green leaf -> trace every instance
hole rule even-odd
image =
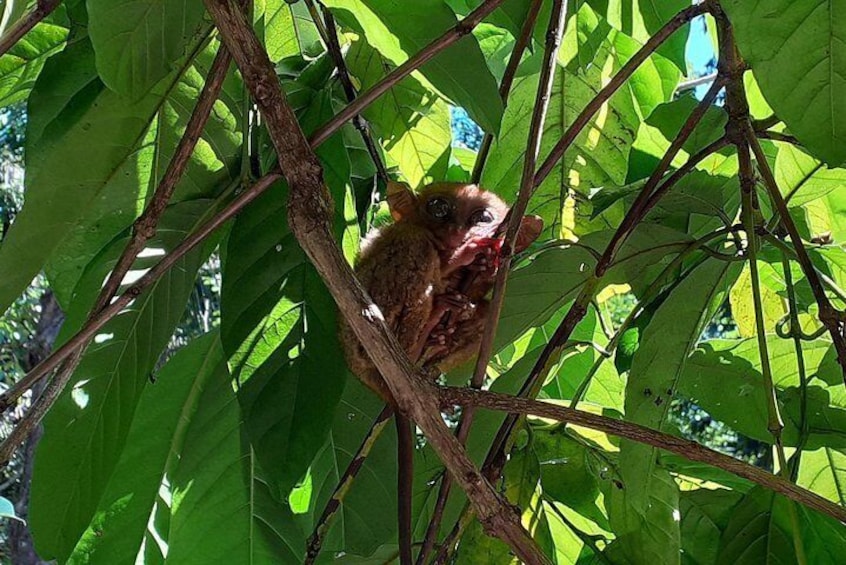
[[[447,104],[412,77],[407,77],[373,103],[364,113],[378,135],[391,164],[397,166],[404,179],[415,187],[445,177],[447,161],[443,157],[449,153],[452,137],[450,127],[450,116]],[[351,73],[358,78],[364,90],[374,85],[392,66],[363,39],[358,39],[351,47],[346,59]]]
[[[796,146],[788,144],[779,144],[774,173],[777,183],[791,207],[797,207],[826,196],[841,186],[846,182],[846,170],[837,168],[829,168]]]
[[[693,491],[682,492],[680,498],[682,549],[684,553],[683,562],[688,563],[717,563],[717,554],[721,535],[731,517],[734,508],[742,498],[742,494],[734,491],[720,489],[716,490],[700,489]]]
[[[138,176],[134,190],[129,190],[124,182],[107,182],[101,194],[77,220],[52,253],[45,269],[52,288],[62,304],[67,304],[86,264],[129,227],[141,210],[138,198],[149,198],[164,174],[183,134],[216,52],[217,45],[213,42],[184,72],[176,83],[166,90],[156,87],[150,96],[160,95],[160,106],[150,129],[141,145],[143,152],[151,156],[138,164],[142,169],[136,172]],[[172,203],[201,198],[215,198],[230,187],[232,179],[239,179],[241,152],[241,119],[243,87],[232,72],[226,81],[202,134],[171,199]]]
[[[395,556],[397,529],[397,497],[396,478],[397,466],[395,425],[389,423],[375,444],[341,506],[324,542],[323,556],[345,554],[352,563],[360,562],[366,556],[371,556],[381,548],[388,547]],[[329,439],[311,467],[313,482],[312,496],[308,514],[308,534],[312,531],[325,505],[360,445],[372,423],[385,404],[351,374],[334,416]],[[415,464],[416,482],[423,466]],[[413,492],[425,494],[426,489],[422,485]]]
[[[242,417],[225,364],[220,364],[211,376],[186,431],[183,450],[171,477],[171,515],[168,529],[158,534],[168,542],[167,561],[173,563],[216,562],[223,556],[228,562],[253,564],[300,563],[304,559],[305,535],[288,507],[279,503],[272,495],[271,480],[260,468],[243,430]]]
[[[282,500],[303,475],[323,444],[331,425],[331,416],[340,398],[347,373],[342,355],[326,355],[325,351],[339,351],[334,302],[316,272],[287,226],[287,188],[279,182],[238,216],[226,246],[222,298],[222,339],[239,391],[238,397],[244,411],[246,427],[258,459],[272,480],[270,489]],[[349,161],[340,135],[335,135],[317,151],[326,167],[325,175],[336,202],[345,201],[350,174]],[[332,110],[327,92],[315,95],[301,119],[307,129],[321,123]],[[342,208],[335,219],[339,234],[346,228]]]
[[[121,233],[139,214],[139,205],[149,194],[152,169],[160,174],[162,163],[155,164],[157,151],[172,146],[174,130],[179,131],[181,114],[162,102],[173,93],[172,104],[182,104],[195,95],[185,90],[195,88],[201,77],[192,70],[183,80],[160,85],[137,103],[131,104],[106,88],[96,75],[90,42],[81,39],[48,61],[30,100],[26,141],[26,203],[0,247],[0,270],[9,274],[0,280],[0,311],[4,311],[50,258],[56,277],[54,289],[61,304],[68,307],[73,289],[85,266],[96,253]],[[222,154],[214,155],[203,140],[192,158],[196,166],[181,183],[182,198],[212,192],[223,187],[208,185],[220,182],[227,174],[216,159],[231,165],[235,150],[232,117],[221,109],[218,118],[212,118],[207,139]],[[159,124],[161,131],[160,137],[150,124]],[[161,109],[162,120],[154,120]],[[101,149],[92,152],[92,145]]]
[[[626,420],[661,430],[666,423],[672,398],[689,354],[716,307],[720,305],[738,271],[735,264],[716,261],[706,261],[687,276],[658,308],[644,332],[641,345],[634,357],[626,391]],[[636,562],[676,563],[679,559],[680,539],[678,521],[674,514],[678,508],[678,489],[667,471],[657,465],[658,449],[628,441],[621,441],[620,470],[623,489],[613,489],[609,508],[611,523],[628,558]]]
[[[739,565],[787,563],[796,563],[793,527],[789,505],[794,505],[800,531],[795,534],[802,542],[807,563],[838,563],[846,549],[846,538],[843,525],[828,517],[819,514],[760,487],[755,487],[734,509],[720,541],[717,563],[734,563]]]
[[[441,34],[456,25],[457,21],[454,14],[442,0],[417,0],[412,3],[397,3],[392,0],[329,0],[324,3],[335,12],[340,22],[363,36],[387,59],[399,65],[422,49]],[[471,118],[487,132],[496,133],[499,129],[503,109],[496,82],[487,67],[484,56],[475,38],[468,34],[418,70],[443,95],[468,111]]]
[[[686,0],[586,0],[597,12],[602,14],[615,28],[629,34],[635,39],[644,43],[666,23],[677,14],[690,5]],[[689,25],[685,25],[659,47],[658,52],[674,62],[677,67],[683,72],[687,72],[687,63],[685,57],[685,48],[689,32]]]
[[[802,453],[797,483],[802,486],[826,498],[842,505],[846,504],[846,449],[836,449],[823,447],[814,451],[806,451]]]
[[[66,559],[96,512],[100,498],[121,456],[138,403],[163,350],[182,314],[195,281],[197,270],[216,243],[213,239],[178,261],[168,272],[103,328],[90,345],[66,389],[44,420],[45,433],[38,446],[35,463],[30,518],[39,553],[44,557]],[[62,343],[81,327],[106,275],[127,242],[127,238],[119,238],[90,265],[81,280],[57,342]],[[209,211],[209,201],[198,200],[179,204],[168,209],[162,218],[158,237],[149,243],[148,249],[170,251]],[[157,253],[142,254],[134,266],[135,272],[145,270],[158,260]]]
[[[567,302],[573,300],[576,293],[591,275],[596,261],[593,255],[581,246],[551,247],[532,258],[528,263],[514,271],[509,277],[504,304],[493,351],[498,351],[506,345],[512,342],[530,328],[542,325]]]
[[[209,382],[221,380],[220,373],[229,377],[217,331],[196,339],[181,350],[165,365],[158,375],[155,385],[144,388],[119,461],[98,504],[97,511],[75,548],[69,561],[93,564],[99,563],[132,562],[140,549],[150,515],[162,484],[178,465],[185,452],[197,449],[198,444],[185,444],[187,431],[191,426]]]
[[[24,100],[29,94],[47,59],[61,50],[64,46],[68,31],[61,6],[53,15],[38,24],[6,52],[0,59],[0,106],[8,106]]]
[[[732,23],[738,45],[744,58],[751,66],[763,94],[768,102],[794,135],[815,155],[833,167],[846,162],[846,146],[843,142],[842,132],[846,127],[846,101],[838,94],[846,88],[846,47],[838,14],[843,7],[840,0],[774,0],[764,3],[739,0],[727,0],[723,5]]]
[[[245,413],[246,425],[259,460],[274,479],[272,489],[280,497],[284,497],[302,476],[322,445],[330,426],[330,417],[340,397],[346,373],[342,355],[325,355],[326,350],[339,351],[334,302],[286,225],[286,190],[277,183],[238,217],[227,244],[223,276],[222,313],[222,340],[239,386],[239,398]]]
[[[89,19],[89,33],[96,56],[96,64],[99,75],[108,87],[119,94],[132,100],[140,100],[152,87],[169,74],[175,62],[191,52],[199,37],[209,31],[210,23],[203,23],[204,8],[201,3],[184,0],[124,0],[120,2],[109,0],[89,0],[87,4]]]
[[[588,225],[591,210],[588,197],[595,187],[624,184],[626,178],[629,152],[641,120],[672,95],[669,77],[678,76],[678,71],[665,60],[655,57],[644,64],[612,99],[606,108],[594,116],[544,182],[539,186],[528,211],[544,218],[547,232],[556,237],[583,234],[608,224]],[[623,65],[637,48],[637,43],[623,34],[612,30],[603,41],[593,61],[585,68],[558,67],[555,75],[540,155],[544,158],[565,132],[570,123],[606,83],[610,76]],[[502,134],[495,141],[481,183],[507,199],[514,198],[519,188],[522,166],[537,87],[538,73],[517,78],[512,88],[503,122]],[[591,34],[599,30],[600,22],[586,5],[580,11],[580,33]]]

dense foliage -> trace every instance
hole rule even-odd
[[[834,0],[721,1],[704,6],[727,91],[706,107],[679,86],[686,78],[686,24],[660,45],[598,110],[535,190],[527,210],[546,220],[542,240],[517,260],[510,276],[486,383],[491,390],[515,394],[546,347],[556,348],[537,397],[668,433],[707,439],[712,418],[753,441],[746,458],[761,459],[783,478],[842,507],[846,499],[846,388],[827,323],[842,329],[842,318],[819,315],[846,306],[846,194],[839,185],[846,179],[846,99],[839,95],[846,65]],[[35,461],[28,521],[40,556],[63,563],[300,563],[309,537],[382,404],[349,374],[339,351],[336,303],[286,223],[288,186],[280,180],[138,294],[94,335],[63,393],[47,413]],[[101,290],[175,153],[220,45],[219,33],[200,2],[180,0],[68,0],[0,58],[0,105],[27,104],[24,201],[0,231],[0,311],[9,311],[41,272],[67,315],[57,345],[68,342],[85,324]],[[836,563],[846,551],[846,530],[841,522],[714,464],[705,466],[652,444],[531,417],[514,437],[499,489],[522,512],[523,524],[550,559],[558,563]],[[505,103],[497,92],[531,1],[506,0],[481,25],[395,85],[362,112],[391,176],[417,187],[431,180],[470,180],[479,139],[469,127],[452,146],[451,107],[459,107],[494,140],[480,182],[512,203],[518,195],[552,4],[545,0]],[[348,102],[328,42],[322,5],[334,15],[350,80],[360,92],[371,87],[481,4],[480,0],[326,0],[322,2],[263,0],[250,4],[251,20],[306,135],[315,132]],[[274,167],[277,154],[233,64],[173,196],[123,283],[127,288]],[[649,39],[691,5],[688,0],[571,0],[558,52],[539,157],[543,161],[585,108]],[[379,563],[397,558],[396,433],[389,426],[376,442],[327,531],[318,561]],[[384,184],[359,132],[349,123],[316,148],[333,201],[336,237],[351,262],[364,232],[384,217]],[[511,563],[509,547],[464,513],[467,497],[453,486],[437,539],[442,542],[457,523],[465,525],[450,553],[456,563]],[[413,519],[415,551],[424,539],[445,465],[422,436],[414,454]],[[504,415],[479,411],[466,445],[470,456],[481,464]],[[584,316],[564,344],[549,343],[574,304],[585,306]],[[745,158],[737,128],[753,127],[764,151]],[[668,188],[643,217],[628,223],[646,190]],[[603,255],[621,227],[631,226],[606,270]],[[716,331],[729,304],[737,332]],[[445,376],[451,385],[466,384],[470,366]],[[750,71],[732,67],[734,40]],[[26,6],[7,1],[7,13],[22,15]],[[678,135],[688,135],[677,154],[670,150]],[[781,198],[765,180],[771,167]],[[752,176],[739,165],[753,164],[763,173]]]

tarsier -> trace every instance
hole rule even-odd
[[[472,358],[478,351],[488,312],[488,301],[485,297],[492,288],[499,261],[499,240],[493,239],[509,208],[498,196],[475,185],[458,183],[437,183],[428,185],[415,195],[407,185],[392,182],[388,192],[388,204],[395,223],[370,233],[364,242],[355,270],[359,279],[381,311],[388,325],[411,360],[424,367],[447,371]],[[342,341],[351,370],[386,401],[393,403],[388,387],[347,324],[341,330]],[[521,221],[514,252],[523,251],[542,231],[542,220],[528,215]],[[470,271],[475,273],[472,284],[464,289],[460,283]]]

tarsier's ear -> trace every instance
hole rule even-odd
[[[394,181],[388,181],[387,186],[387,200],[390,211],[394,221],[399,221],[412,215],[416,207],[417,202],[416,197],[408,184]]]
[[[539,236],[543,229],[543,220],[538,216],[532,215],[523,217],[517,235],[514,252],[520,252],[526,249]]]

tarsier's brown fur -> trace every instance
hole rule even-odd
[[[370,233],[363,244],[355,269],[359,279],[381,311],[386,321],[411,359],[424,367],[447,371],[470,359],[478,350],[488,311],[488,302],[484,297],[491,289],[496,271],[496,249],[485,241],[492,237],[508,211],[507,205],[496,195],[471,184],[437,183],[426,186],[416,195],[405,185],[392,182],[387,200],[395,223]],[[358,377],[387,401],[392,402],[389,390],[348,325],[343,324],[341,331],[342,342],[350,368]],[[543,224],[537,216],[523,218],[515,251],[523,250],[539,235]],[[459,293],[460,281],[469,270],[477,273],[472,286]],[[451,312],[446,325],[441,320],[446,312]]]

